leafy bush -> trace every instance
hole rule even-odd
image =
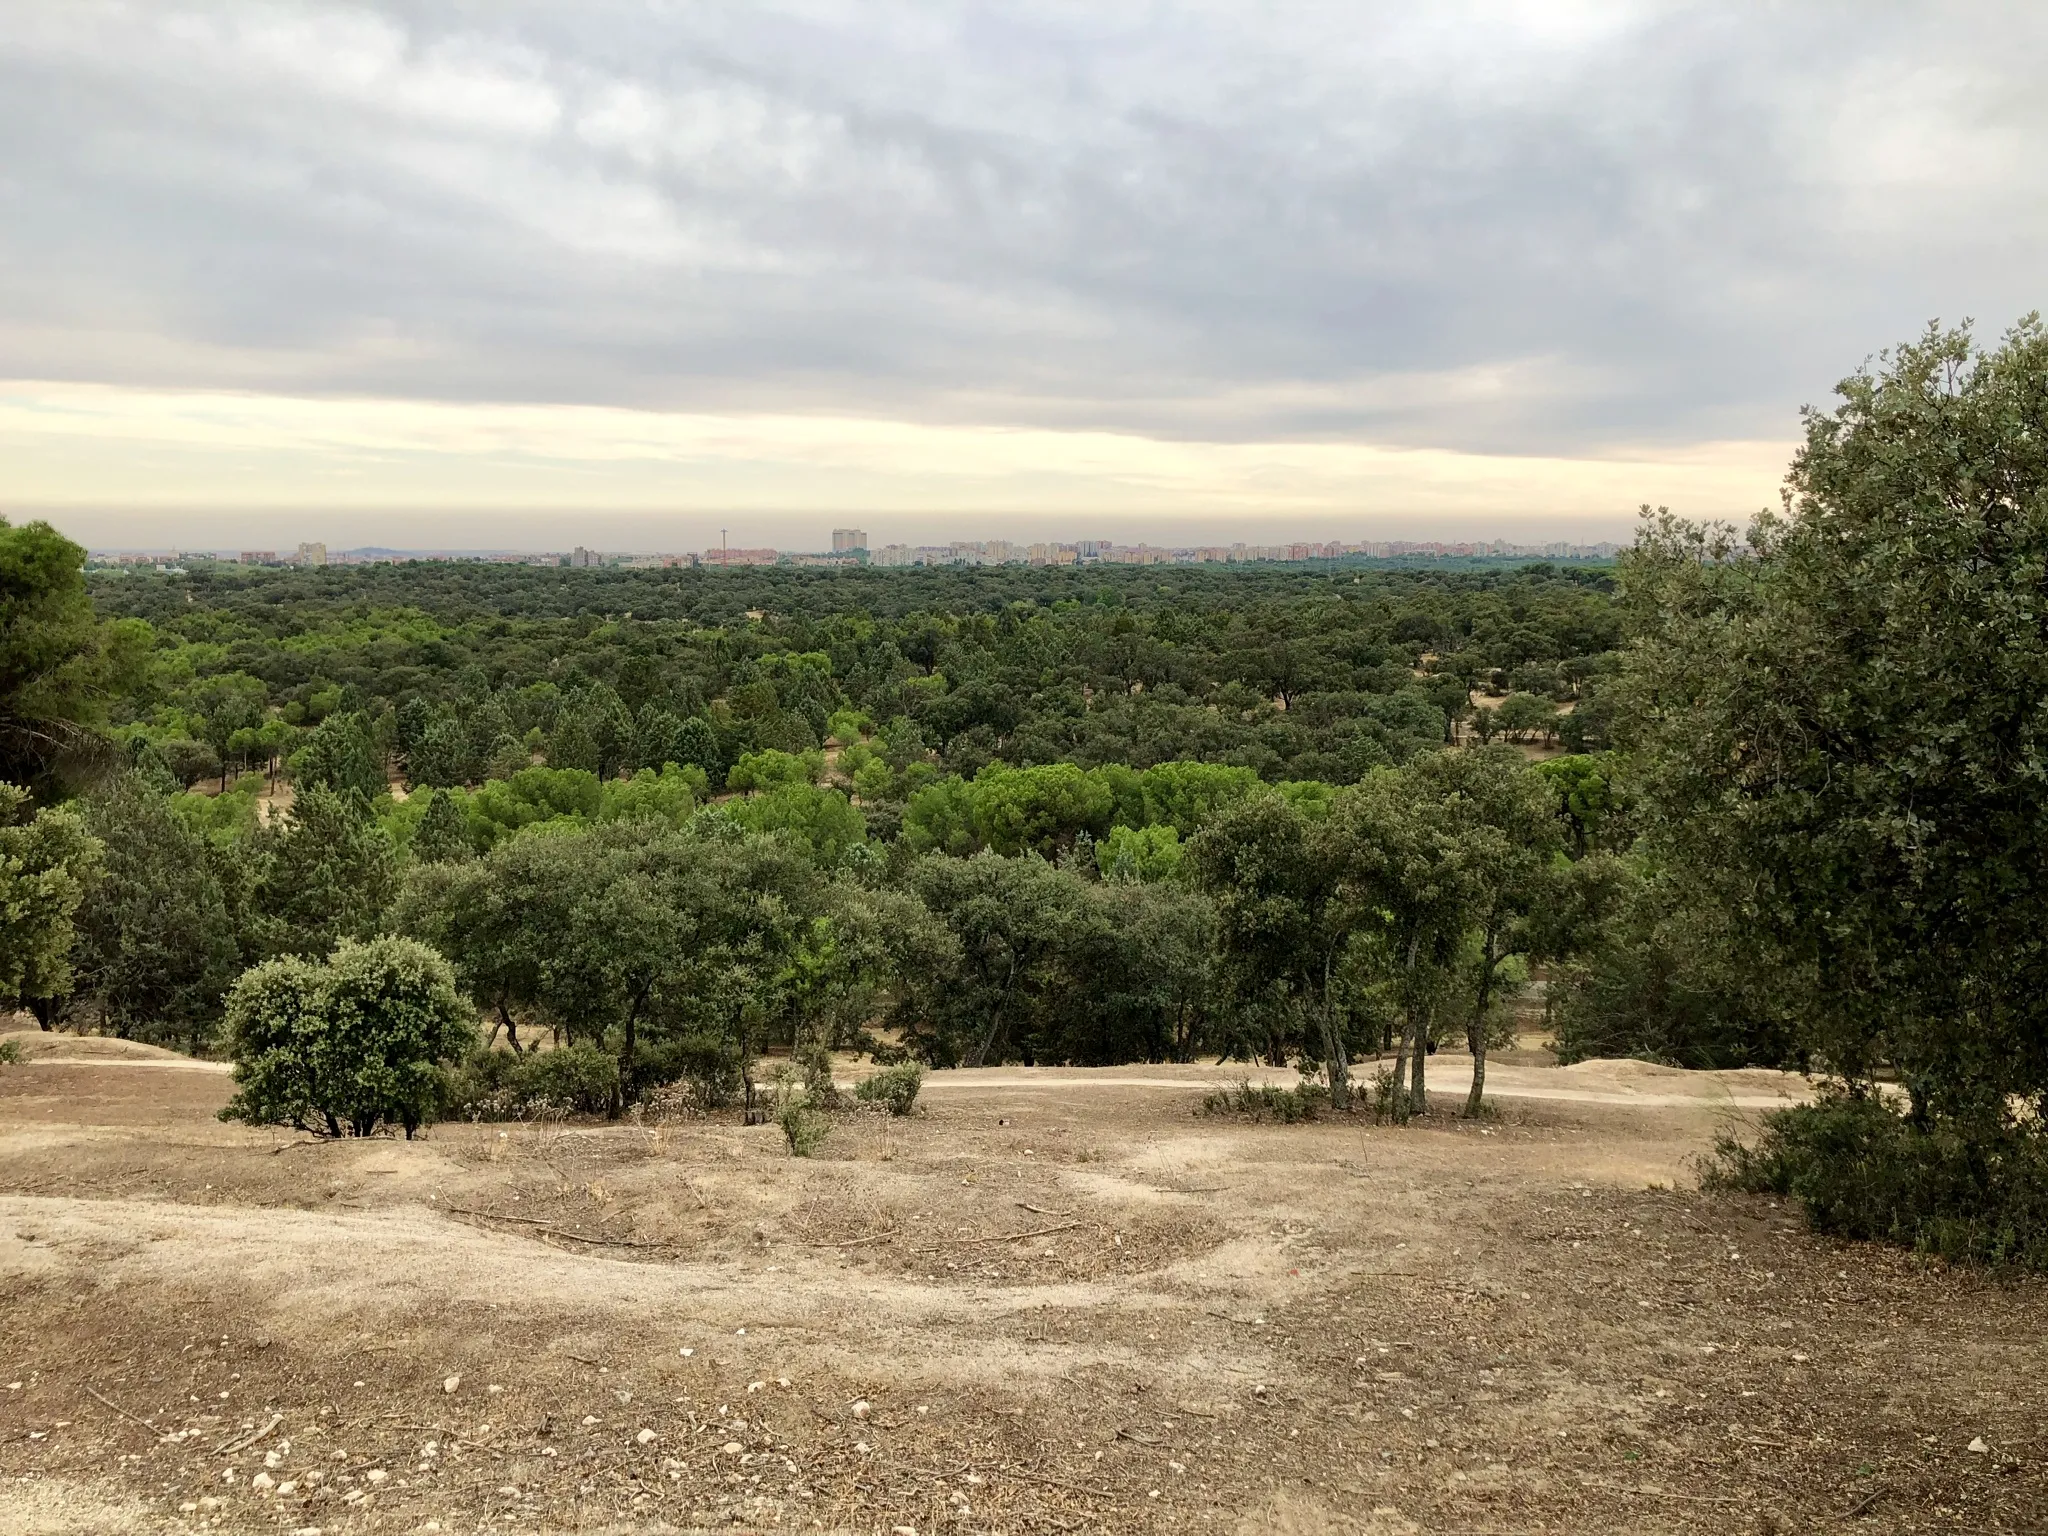
[[[456,993],[452,969],[438,953],[414,940],[386,938],[364,943],[344,942],[327,963],[289,957],[253,967],[237,981],[227,1000],[228,1039],[240,1090],[220,1113],[222,1119],[293,1126],[326,1134],[368,1136],[383,1122],[402,1123],[408,1137],[437,1111],[446,1096],[442,1064],[454,1060],[476,1039],[473,1014]]]
[[[1825,1092],[1816,1102],[1768,1114],[1754,1147],[1724,1136],[1702,1164],[1702,1187],[1797,1197],[1813,1229],[1846,1237],[1894,1242],[1949,1259],[2048,1270],[2048,1135],[2011,1126],[1977,1127],[1969,1135],[1945,1121],[1922,1130],[1869,1094],[1836,1089]]]
[[[830,1120],[799,1092],[786,1097],[777,1109],[777,1121],[785,1136],[791,1155],[797,1157],[811,1157],[830,1132]]]
[[[523,1054],[478,1047],[450,1079],[449,1112],[479,1119],[512,1118],[537,1109],[550,1108],[593,1114],[608,1113],[615,1104],[620,1076],[612,1054],[585,1042],[548,1051]]]
[[[632,1080],[626,1084],[629,1098],[637,1098],[652,1088],[685,1082],[698,1108],[712,1110],[729,1106],[742,1092],[739,1055],[731,1041],[713,1032],[699,1031],[650,1045],[643,1044],[633,1066]]]
[[[924,1072],[923,1064],[915,1061],[904,1061],[883,1068],[858,1084],[855,1090],[855,1098],[864,1103],[880,1103],[886,1106],[891,1115],[901,1117],[911,1114],[920,1089]]]
[[[21,1059],[18,1044],[11,1040],[0,1041],[0,1065],[8,1065],[16,1063]]]
[[[1328,1091],[1320,1085],[1306,1082],[1292,1089],[1266,1084],[1255,1085],[1243,1080],[1235,1087],[1211,1092],[1204,1097],[1201,1108],[1205,1115],[1242,1115],[1257,1121],[1271,1120],[1277,1123],[1292,1124],[1317,1120],[1329,1104]]]

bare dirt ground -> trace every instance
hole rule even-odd
[[[1457,1121],[1458,1058],[1433,1062],[1439,1112],[1402,1129],[1349,1120],[1283,1127],[1196,1114],[1202,1089],[1243,1074],[1210,1068],[935,1073],[914,1119],[846,1115],[814,1160],[788,1158],[779,1131],[700,1119],[660,1125],[442,1125],[419,1139],[323,1144],[216,1122],[231,1085],[220,1070],[115,1042],[31,1040],[22,1064],[0,1068],[0,1532],[627,1532],[631,1531],[1559,1532],[2026,1531],[2048,1522],[2048,1286],[1926,1266],[1907,1254],[1813,1238],[1790,1208],[1693,1192],[1687,1159],[1721,1129],[1804,1089],[1772,1074],[1678,1074],[1630,1063],[1495,1066],[1496,1118]]]

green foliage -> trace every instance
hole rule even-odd
[[[188,793],[172,796],[169,802],[172,808],[195,832],[218,844],[232,845],[251,838],[260,824],[259,799],[265,786],[261,775],[245,774],[236,780],[232,788],[215,795]]]
[[[813,1155],[831,1132],[830,1120],[813,1105],[802,1090],[798,1089],[784,1096],[776,1108],[776,1120],[783,1133],[791,1156],[807,1158]]]
[[[15,526],[0,516],[0,781],[25,785],[35,794],[50,790],[63,770],[106,755],[95,728],[106,721],[109,697],[137,677],[150,640],[148,626],[138,623],[103,624],[96,618],[83,575],[85,551],[41,520]]]
[[[397,888],[397,858],[392,839],[361,797],[316,786],[299,789],[285,818],[264,828],[253,844],[259,863],[253,894],[252,944],[264,954],[324,956],[345,939],[367,939],[379,931]]]
[[[2048,737],[2038,723],[2048,680],[2048,634],[2036,617],[2048,551],[2048,330],[2030,318],[1990,352],[1976,352],[1965,331],[1933,331],[1842,383],[1839,410],[1809,413],[1783,514],[1760,517],[1743,552],[1725,532],[1650,518],[1625,564],[1627,610],[1635,631],[1623,682],[1637,713],[1632,765],[1651,855],[1695,884],[1698,902],[1743,913],[1738,943],[1798,992],[1801,1045],[1849,1081],[1864,1080],[1879,1061],[1894,1063],[1924,1116],[1987,1127],[2048,1106],[2048,1040],[2039,1009],[2048,987],[2048,898],[2039,831],[2048,821]]]
[[[477,1119],[509,1119],[549,1111],[603,1114],[611,1111],[619,1092],[618,1062],[610,1053],[589,1044],[575,1044],[552,1050],[521,1053],[477,1047],[450,1078],[447,1107],[449,1115]]]
[[[87,827],[104,848],[103,874],[88,885],[78,912],[77,993],[100,1014],[103,1026],[123,1037],[164,1038],[196,1051],[211,1037],[222,1015],[223,1000],[244,959],[245,893],[252,872],[236,850],[213,844],[173,809],[172,800],[135,774],[119,776],[86,804]]]
[[[1815,1231],[1905,1245],[1948,1259],[2048,1271],[2048,1141],[2020,1126],[1962,1128],[1949,1122],[1916,1126],[1872,1094],[1836,1088],[1810,1104],[1769,1113],[1753,1147],[1722,1137],[1703,1166],[1703,1186],[1799,1198]]]
[[[100,871],[103,848],[80,815],[68,807],[51,807],[29,815],[27,790],[0,781],[0,1004],[30,1008],[48,1023],[54,1001],[68,994],[72,980],[72,952],[76,937],[74,919],[85,892]]]
[[[914,1060],[882,1067],[859,1083],[854,1090],[855,1098],[864,1103],[878,1103],[884,1105],[892,1116],[903,1117],[912,1114],[922,1083],[925,1067]]]
[[[728,773],[726,783],[728,788],[740,792],[773,790],[793,786],[814,785],[824,773],[825,757],[823,751],[813,750],[798,754],[774,749],[743,755]]]
[[[725,803],[720,809],[736,823],[750,832],[785,834],[810,854],[822,868],[833,868],[843,863],[849,850],[865,841],[867,833],[865,820],[842,792],[804,782],[785,783],[769,790]]]
[[[358,797],[367,804],[389,792],[384,759],[366,717],[358,711],[329,715],[311,732],[303,746],[290,759],[293,782],[302,791],[317,789]]]
[[[1138,828],[1120,826],[1112,828],[1108,836],[1097,843],[1095,855],[1099,871],[1104,879],[1126,883],[1150,883],[1170,878],[1179,870],[1183,850],[1175,827],[1169,823]]]
[[[444,1097],[444,1065],[459,1059],[475,1040],[474,1018],[455,990],[452,969],[435,951],[409,939],[387,939],[345,944],[326,963],[291,957],[255,966],[236,983],[227,1005],[228,1044],[239,1090],[220,1116],[256,1124],[281,1124],[331,1135],[370,1135],[383,1123],[402,1125],[408,1137],[435,1114]]]
[[[1268,1084],[1254,1085],[1242,1079],[1235,1087],[1206,1093],[1201,1104],[1201,1112],[1207,1116],[1236,1115],[1259,1121],[1293,1124],[1317,1120],[1329,1107],[1329,1092],[1318,1084],[1306,1082],[1290,1089]]]
[[[0,1040],[0,1065],[15,1065],[21,1060],[18,1044],[12,1040]]]

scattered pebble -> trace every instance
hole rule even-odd
[[[641,1428],[635,1437],[638,1444],[644,1446],[651,1444],[658,1438],[656,1432],[650,1428]]]
[[[865,1419],[871,1414],[871,1405],[866,1399],[856,1400],[852,1406],[852,1414],[857,1419]]]
[[[1975,1454],[1988,1454],[1989,1448],[1987,1443],[1981,1436],[1971,1439],[1967,1447],[1968,1452]]]
[[[444,1393],[452,1394],[458,1390],[461,1382],[460,1374],[451,1374],[444,1379],[442,1386]]]

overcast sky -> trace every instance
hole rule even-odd
[[[810,531],[856,517],[879,539],[1002,532],[1073,537],[1624,533],[1636,502],[1735,516],[1772,500],[1798,417],[1867,354],[1941,316],[1998,331],[2048,295],[2048,5],[2010,5],[1045,3],[520,4],[513,0],[375,5],[8,0],[0,44],[0,502],[16,515],[45,507],[98,544],[311,537],[396,543],[699,546],[726,523],[737,542],[824,543]]]

